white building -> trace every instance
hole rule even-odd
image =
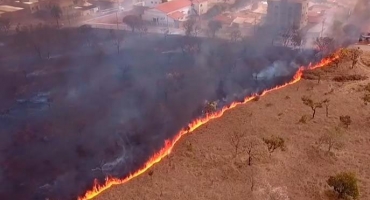
[[[295,28],[299,29],[307,25],[307,16],[309,0],[268,0],[268,4],[266,22],[271,25],[275,26],[279,29],[286,29]]]
[[[143,15],[143,20],[150,21],[156,24],[161,25],[172,27],[178,27],[181,22],[187,20],[190,14],[194,14],[199,15],[206,13],[208,9],[208,5],[207,0],[194,0],[193,3],[188,0],[176,0],[168,2],[157,5],[153,8],[146,10]]]

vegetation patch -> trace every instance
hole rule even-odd
[[[333,81],[340,82],[358,81],[362,80],[366,80],[368,78],[367,76],[359,75],[355,74],[357,75],[345,75],[335,76],[333,79]]]

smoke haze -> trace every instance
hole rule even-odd
[[[128,33],[119,56],[110,39],[106,39],[108,32],[101,30],[95,30],[95,46],[89,46],[84,37],[75,36],[80,43],[66,54],[58,54],[62,47],[56,47],[50,60],[42,61],[34,59],[32,53],[22,52],[17,48],[8,50],[23,57],[15,59],[3,59],[6,72],[15,78],[11,80],[2,79],[2,87],[11,88],[17,95],[6,97],[12,100],[0,99],[9,107],[0,118],[1,132],[1,156],[2,168],[0,172],[0,199],[75,199],[93,186],[94,178],[103,181],[106,176],[125,177],[139,167],[151,156],[163,146],[165,139],[170,138],[195,118],[202,116],[205,101],[216,101],[219,108],[232,102],[240,100],[247,96],[284,83],[292,79],[298,68],[319,61],[314,49],[293,50],[287,47],[271,46],[271,39],[260,36],[247,41],[235,42],[213,39],[185,38],[181,36],[171,36],[165,39],[160,35],[139,36]],[[184,43],[192,47],[193,51],[184,51]],[[20,72],[9,70],[15,66]],[[357,23],[357,19],[350,20]]]

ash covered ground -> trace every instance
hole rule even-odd
[[[2,60],[0,107],[1,144],[0,199],[75,199],[91,187],[95,178],[103,181],[105,176],[124,177],[139,167],[155,152],[163,146],[165,139],[170,138],[194,119],[201,116],[206,101],[218,101],[218,108],[233,101],[242,100],[244,97],[284,83],[291,79],[300,66],[306,66],[311,62],[319,61],[312,50],[303,51],[293,50],[286,47],[275,47],[270,45],[271,41],[255,38],[249,40],[236,42],[213,39],[205,39],[156,35],[142,35],[120,32],[124,37],[119,53],[114,39],[107,30],[93,30],[88,37],[83,36],[75,30],[64,30],[57,34],[53,45],[46,43],[40,44],[41,54],[49,59],[39,59],[40,52],[34,50],[34,46],[16,43],[18,38],[9,38],[11,48],[7,48]],[[113,165],[106,165],[115,161]]]

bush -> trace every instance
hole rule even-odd
[[[280,137],[272,136],[274,137],[268,138],[263,138],[263,140],[267,146],[268,148],[268,152],[269,150],[270,155],[277,149],[279,149],[283,151],[285,151],[286,148],[284,139]]]
[[[365,104],[366,106],[368,102],[369,104],[370,102],[370,94],[365,94],[362,98]]]
[[[368,78],[367,76],[359,75],[340,75],[342,76],[337,76],[333,78],[333,81],[340,82],[356,81],[362,80],[366,80]]]
[[[368,83],[364,88],[365,91],[370,92],[370,83]]]
[[[345,199],[349,197],[351,197],[354,199],[358,199],[359,195],[359,192],[357,184],[357,179],[353,173],[343,172],[333,176],[332,176],[327,180],[327,184],[336,192],[339,198]]]
[[[345,116],[340,116],[339,118],[342,124],[347,128],[348,128],[348,127],[352,122],[351,117],[347,115]]]
[[[299,123],[307,124],[305,123],[307,123],[308,117],[307,115],[304,115],[300,118]]]

